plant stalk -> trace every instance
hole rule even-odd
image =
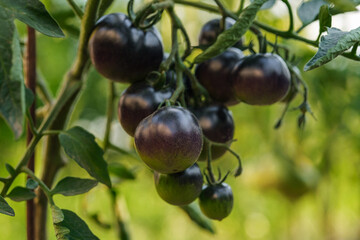
[[[28,26],[27,29],[28,33],[27,38],[27,42],[25,64],[25,69],[26,73],[25,78],[25,84],[28,89],[33,93],[34,97],[34,101],[30,107],[29,112],[29,121],[27,124],[26,142],[27,146],[29,146],[33,137],[34,137],[33,130],[34,125],[36,121],[36,39],[35,30]],[[34,224],[35,210],[34,200],[32,199],[26,202],[26,209],[27,233],[27,240],[35,240],[35,228]],[[30,157],[27,165],[30,170],[34,172],[35,166],[35,157],[34,152]]]

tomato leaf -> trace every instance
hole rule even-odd
[[[15,170],[10,164],[6,163],[5,165],[6,169],[11,176],[15,176],[16,174]]]
[[[58,223],[62,222],[64,219],[64,215],[61,209],[55,205],[52,205],[51,208],[53,223],[57,224]]]
[[[352,30],[349,32],[344,32],[336,28],[329,28],[327,35],[322,37],[320,42],[318,51],[315,55],[304,67],[304,72],[318,67],[330,61],[346,51],[351,48],[355,44],[360,42],[360,26],[359,28]]]
[[[36,194],[31,190],[27,188],[20,187],[16,187],[6,196],[8,197],[14,201],[20,202],[21,201],[26,201],[32,199],[36,197]]]
[[[0,7],[0,86],[0,115],[2,115],[12,129],[16,139],[19,138],[23,131],[23,125],[25,109],[25,90],[24,86],[22,60],[20,46],[17,32],[11,15],[4,9]]]
[[[276,2],[276,0],[268,0],[268,1],[264,3],[260,9],[260,10],[264,10],[272,8]],[[250,2],[254,2],[254,0],[250,0]]]
[[[59,182],[51,192],[53,193],[51,194],[61,194],[65,196],[72,196],[82,194],[87,192],[96,186],[98,182],[94,180],[90,179],[84,179],[72,177],[66,177]]]
[[[220,54],[228,48],[234,45],[245,33],[249,28],[254,20],[257,13],[261,7],[267,0],[254,0],[251,4],[244,9],[236,22],[232,27],[226,30],[219,35],[215,43],[213,44],[202,53],[195,58],[195,63],[200,63],[216,56]]]
[[[202,228],[213,234],[216,232],[212,223],[208,218],[203,215],[198,205],[194,203],[191,203],[191,204],[179,207],[189,216],[191,220],[201,228]]]
[[[312,1],[303,2],[299,7],[297,10],[297,13],[304,26],[306,26],[313,22],[313,21],[317,20],[321,6],[329,4],[324,0],[310,0]]]
[[[136,175],[132,171],[122,164],[120,163],[111,163],[109,166],[109,171],[118,177],[122,179],[134,180],[136,177]]]
[[[77,162],[79,166],[85,169],[89,174],[100,182],[111,188],[111,183],[106,163],[103,157],[104,152],[98,145],[95,141],[95,137],[84,129],[80,127],[74,127],[58,135],[60,142],[66,153],[69,157]]]
[[[62,31],[54,19],[50,15],[45,8],[45,6],[38,0],[0,0],[0,6],[9,13],[12,17],[16,18],[30,26],[40,32],[48,36],[55,37],[65,37]]]
[[[53,215],[53,222],[56,236],[57,240],[99,240],[99,238],[94,235],[89,228],[85,222],[73,212],[69,210],[62,209],[63,216],[63,220],[59,222],[58,221],[62,218],[54,217]],[[56,213],[57,214],[59,214],[58,209]],[[61,215],[56,215],[59,216]]]
[[[320,34],[326,31],[328,27],[331,27],[332,22],[332,18],[329,10],[329,6],[328,5],[324,5],[322,6],[321,6],[319,14],[319,21],[320,29],[319,27]]]
[[[0,194],[0,213],[11,216],[15,216],[15,212],[14,211],[8,204],[2,196]]]

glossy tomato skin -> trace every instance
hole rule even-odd
[[[196,118],[191,112],[184,108],[180,107],[169,106],[167,107],[163,107],[141,121],[135,131],[135,145],[138,153],[143,161],[152,169],[158,172],[166,174],[180,172],[193,165],[199,157],[203,143],[201,128]]]
[[[221,184],[209,185],[204,185],[203,189],[199,197],[199,202],[200,208],[204,215],[211,219],[217,220],[221,220],[226,217],[231,213],[233,206],[233,195],[231,187],[225,183],[219,183]]]
[[[233,118],[231,113],[225,106],[221,105],[212,105],[199,108],[191,110],[197,118],[202,129],[204,136],[210,140],[214,142],[221,143],[226,143],[233,139],[234,133],[234,123]],[[217,146],[212,146],[211,155],[212,153],[212,160],[216,159],[224,155],[227,150],[223,147]],[[206,160],[208,155],[208,149],[205,144],[198,160],[201,161]]]
[[[151,114],[156,111],[160,104],[172,96],[172,91],[168,88],[157,91],[150,85],[144,82],[140,82],[132,84],[129,88],[124,91],[119,100],[118,107],[118,116],[120,123],[123,128],[129,135],[133,137],[135,133],[135,130],[138,125],[143,119]]]
[[[200,83],[206,88],[209,94],[214,101],[228,105],[234,105],[240,102],[236,97],[233,87],[232,76],[232,72],[233,68],[238,62],[242,60],[243,54],[241,50],[234,48],[229,48],[221,54],[200,64],[196,67],[195,74]]]
[[[199,39],[199,45],[202,46],[206,46],[210,45],[215,42],[218,36],[221,32],[220,25],[220,20],[222,19],[213,19],[205,23],[200,32]],[[230,28],[235,24],[235,20],[231,18],[226,18],[225,21],[225,30]],[[241,48],[243,44],[243,42],[241,38],[235,45],[235,47]]]
[[[150,72],[158,69],[163,58],[163,46],[160,34],[155,28],[151,28],[145,31],[134,27],[130,19],[125,14],[119,13],[113,13],[104,16],[97,22],[89,40],[88,48],[91,60],[93,64],[100,74],[109,79],[120,82],[127,83],[131,83],[145,79],[146,75]]]
[[[279,56],[275,54],[256,54],[246,57],[238,64],[234,67],[233,74],[233,80],[235,93],[238,99],[246,103],[253,105],[269,105],[279,101],[288,93],[290,86],[290,73],[283,59]]]
[[[202,190],[203,181],[203,177],[200,169],[196,163],[182,172],[170,174],[165,174],[159,173],[155,171],[154,176],[155,184],[157,192],[162,199],[170,204],[175,205],[181,206],[189,204],[195,200],[200,194]]]

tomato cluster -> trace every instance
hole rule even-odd
[[[159,70],[161,62],[168,58],[163,51],[161,36],[153,26],[144,31],[136,27],[127,16],[121,13],[113,13],[105,16],[98,21],[92,33],[89,43],[89,51],[92,62],[99,73],[111,80],[131,84],[121,95],[118,105],[118,115],[120,123],[125,131],[134,138],[137,152],[146,165],[154,171],[155,186],[160,198],[173,205],[186,205],[198,198],[201,210],[208,218],[221,220],[230,214],[233,204],[233,194],[231,188],[220,179],[215,182],[211,167],[211,160],[219,158],[228,150],[233,139],[235,127],[231,112],[226,107],[242,102],[254,105],[269,105],[281,100],[288,94],[290,86],[290,73],[283,59],[275,54],[255,54],[245,57],[240,49],[242,45],[242,38],[233,46],[217,56],[197,65],[192,79],[186,76],[180,81],[185,87],[182,92],[182,106],[175,106],[170,100],[178,89],[176,77],[175,64],[171,65],[167,72],[160,72],[156,81],[149,81],[150,72]],[[221,32],[220,19],[214,19],[205,24],[199,36],[199,46],[207,47],[213,43]],[[203,175],[197,163],[208,159],[208,183],[203,186]],[[208,94],[205,100],[195,85],[194,81],[198,81]],[[224,29],[229,28],[235,23],[230,19],[225,19]]]

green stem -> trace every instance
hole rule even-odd
[[[211,161],[212,163],[212,151],[211,153],[212,143],[208,139],[204,137],[204,141],[207,147],[208,152],[207,163],[207,169],[209,176],[209,180],[210,180],[209,184],[215,184],[216,181],[213,173],[212,166]]]
[[[32,118],[31,114],[29,110],[26,111],[26,116],[28,121],[28,125],[31,132],[34,136],[38,135],[37,129],[36,129],[33,117]]]
[[[47,130],[45,131],[41,134],[45,136],[46,135],[58,135],[62,133],[64,133],[64,131],[60,130]]]
[[[47,187],[45,183],[36,176],[33,171],[26,167],[22,167],[20,171],[25,173],[31,178],[39,184],[39,186],[43,191],[47,197],[49,201],[50,205],[55,205],[53,199],[52,200],[52,195],[51,190]]]
[[[109,144],[110,135],[111,129],[111,124],[113,119],[114,111],[115,90],[115,85],[113,81],[109,81],[108,86],[109,86],[108,93],[107,112],[107,118],[105,130],[103,143],[103,147],[104,151],[106,150]]]
[[[240,3],[238,10],[236,13],[237,15],[241,15],[240,14],[244,8],[245,0],[241,0]]]
[[[282,0],[286,5],[288,9],[289,15],[289,27],[288,32],[291,33],[293,32],[294,28],[294,22],[293,17],[292,8],[289,2],[287,1],[289,0]]]
[[[75,14],[76,15],[80,18],[78,19],[82,19],[82,18],[84,14],[82,10],[80,8],[74,1],[75,0],[67,0],[67,1],[71,7]]]
[[[71,70],[71,74],[72,78],[77,79],[80,81],[84,70],[89,58],[87,49],[88,47],[88,41],[91,33],[95,24],[97,18],[97,14],[99,3],[100,5],[100,0],[89,0],[86,6],[84,15],[82,19],[81,26],[81,31],[79,39],[79,45],[76,59]]]

